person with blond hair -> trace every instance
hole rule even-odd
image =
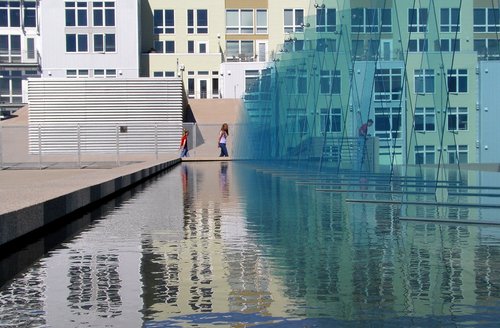
[[[219,157],[228,157],[227,145],[227,140],[229,132],[228,129],[228,125],[227,123],[223,123],[221,129],[219,133],[218,144],[219,149],[220,147],[220,153]]]

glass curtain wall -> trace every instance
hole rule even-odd
[[[241,146],[239,150],[242,157],[258,160],[275,161],[291,166],[322,171],[335,170],[373,171],[386,169],[391,172],[397,168],[416,167],[417,171],[426,165],[434,165],[439,173],[444,166],[459,168],[461,163],[475,160],[477,83],[475,78],[478,61],[474,31],[484,19],[493,15],[477,9],[472,1],[449,0],[435,1],[343,0],[311,1],[300,30],[286,34],[285,42],[276,49],[269,65],[245,96],[246,128],[241,130],[251,142]],[[493,5],[492,13],[498,13],[498,0]]]

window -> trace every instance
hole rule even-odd
[[[304,16],[304,9],[284,9],[284,33],[286,33],[303,32]]]
[[[376,136],[382,139],[397,139],[401,138],[401,107],[375,107],[374,111],[375,113],[374,121],[375,133]]]
[[[415,146],[415,164],[434,164],[435,162],[435,146],[427,145],[425,146]]]
[[[115,26],[115,3],[106,1],[107,2],[93,2],[93,22],[94,26]]]
[[[0,80],[0,102],[13,103],[22,103],[22,71],[18,70],[0,70],[0,74],[2,77]]]
[[[496,38],[494,39],[475,39],[474,42],[474,51],[477,51],[478,56],[490,58],[495,57],[499,58],[500,54],[499,42]]]
[[[375,33],[379,32],[378,25],[379,27],[379,12],[377,9],[371,8],[365,8],[365,32],[370,33]]]
[[[454,107],[452,108],[448,108],[448,131],[459,131],[459,130],[463,131],[468,130],[468,108],[466,107]]]
[[[339,70],[320,70],[320,93],[325,94],[340,94],[341,90],[341,75]]]
[[[34,38],[28,38],[26,39],[27,45],[27,52],[26,54],[28,59],[35,59],[35,42]]]
[[[408,32],[426,32],[427,30],[428,18],[428,9],[426,8],[410,8],[408,11]]]
[[[194,53],[194,41],[190,40],[188,42],[188,53]]]
[[[296,73],[296,69],[292,67],[293,68],[287,68],[285,78],[285,85],[286,93],[289,94],[295,94],[296,92],[297,80]]]
[[[428,50],[428,39],[420,39],[416,40],[414,39],[410,39],[408,43],[408,51],[411,52],[427,52]]]
[[[320,108],[320,128],[322,133],[326,133],[341,132],[342,118],[342,113],[341,108]]]
[[[417,107],[415,110],[415,130],[422,132],[435,131],[436,118],[435,115],[435,108],[431,107]]]
[[[76,26],[87,26],[87,2],[70,2],[66,1],[65,4],[65,21],[67,27]]]
[[[459,52],[461,47],[460,46],[460,39],[441,39],[439,43],[437,43],[436,51],[449,52]]]
[[[460,12],[459,8],[441,8],[441,23],[440,28],[441,32],[460,32]]]
[[[116,50],[115,34],[94,34],[94,52],[115,52]]]
[[[249,9],[232,9],[230,10],[226,10],[226,33],[235,34],[250,34],[254,33],[254,23],[253,10]]]
[[[352,40],[352,53],[354,57],[354,58],[359,59],[363,58],[364,54],[364,40]]]
[[[20,27],[21,20],[20,1],[0,1],[0,27]]]
[[[175,53],[175,41],[168,40],[166,41],[155,41],[154,46],[156,52],[161,53]]]
[[[207,42],[199,42],[198,45],[198,53],[202,54],[207,53]]]
[[[89,70],[87,69],[70,69],[66,71],[66,77],[69,78],[88,78],[89,76]]]
[[[86,34],[66,34],[66,52],[88,52],[88,35]]]
[[[500,32],[500,9],[496,8],[475,8],[473,18],[473,26],[474,32]]]
[[[238,57],[242,59],[250,58],[254,58],[254,44],[252,40],[227,40],[226,45],[227,57]]]
[[[0,60],[3,62],[21,62],[21,35],[0,35]]]
[[[283,44],[283,51],[286,52],[290,52],[304,50],[304,40],[298,40],[292,39],[290,40],[285,40]],[[317,48],[318,46],[318,40],[317,42]],[[321,39],[324,40],[326,39]]]
[[[458,147],[455,145],[448,145],[448,158],[449,164],[462,163],[468,163],[468,146],[466,145],[458,145]]]
[[[369,59],[374,60],[378,60],[379,51],[380,45],[380,40],[376,39],[369,39],[371,40],[367,40],[367,46],[368,44],[367,51],[368,49],[367,54]]]
[[[402,87],[402,69],[375,69],[375,78],[374,85],[375,91],[374,96],[376,101],[393,100],[400,100]]]
[[[94,74],[93,74],[95,78],[116,78],[117,74],[115,73],[117,72],[116,69],[94,69]]]
[[[265,9],[259,9],[257,10],[256,11],[256,33],[259,34],[266,34],[268,31],[268,25],[267,10]]]
[[[219,79],[217,78],[212,78],[212,95],[214,98],[218,98],[219,96]]]
[[[245,70],[245,92],[250,93],[259,91],[259,71],[257,70]]]
[[[316,31],[319,32],[332,32],[336,31],[336,9],[328,8],[317,8],[316,11]]]
[[[392,32],[392,15],[390,9],[380,8],[353,8],[351,11],[351,31],[357,33],[367,33],[388,32]]]
[[[392,18],[391,9],[382,8],[381,10],[380,8],[381,24],[381,32],[385,33],[389,33],[392,32]]]
[[[165,9],[167,10],[154,10],[154,28],[153,30],[154,34],[174,34],[174,10]]]
[[[414,71],[415,85],[415,93],[420,94],[425,94],[434,93],[434,78],[435,78],[433,69],[418,69]]]
[[[208,10],[204,9],[198,9],[196,10],[190,9],[187,11],[188,29],[188,34],[208,34]]]
[[[452,70],[448,70],[448,91],[454,93],[467,93],[468,91],[468,79],[467,70],[465,69],[450,69]]]
[[[23,5],[24,7],[24,27],[36,27],[36,3],[35,1],[31,1],[25,0]]]
[[[336,40],[334,39],[330,39],[320,38],[316,40],[316,50],[322,52],[326,51],[329,52],[335,52],[336,50]]]
[[[288,108],[287,114],[286,131],[289,133],[306,133],[308,130],[308,121],[306,112],[306,108]]]
[[[173,71],[157,71],[153,72],[153,77],[175,77],[175,72]]]
[[[298,69],[297,76],[297,93],[300,94],[307,94],[307,87],[308,89],[307,80],[307,70],[303,69]]]
[[[189,98],[194,98],[195,94],[195,79],[193,78],[188,78],[188,94]]]

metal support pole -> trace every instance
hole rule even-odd
[[[194,123],[192,127],[193,131],[193,143],[192,147],[194,151],[193,153],[195,153],[192,155],[196,156],[197,135],[196,130],[197,132],[196,126],[197,128],[197,123]]]
[[[156,122],[155,124],[155,152],[156,160],[158,160],[158,126]]]
[[[115,128],[116,130],[116,162],[117,166],[120,166],[120,156],[119,149],[120,145],[119,136],[120,132],[118,124],[117,123]]]
[[[39,165],[39,169],[42,169],[42,143],[41,130],[41,126],[39,123],[38,128],[38,149]]]
[[[81,138],[80,131],[80,125],[78,122],[77,127],[77,151],[78,161],[78,165],[81,169],[81,146],[80,142]]]

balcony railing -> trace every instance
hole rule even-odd
[[[0,51],[0,64],[29,64],[38,65],[40,56],[39,56],[38,52],[34,51],[21,51],[16,50],[8,52],[4,51]]]

